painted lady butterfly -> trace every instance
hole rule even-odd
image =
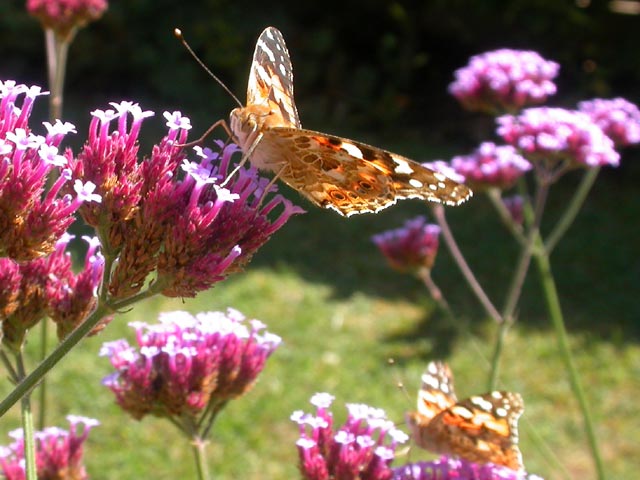
[[[277,177],[320,207],[331,208],[345,216],[378,211],[395,203],[397,199],[418,198],[457,206],[472,195],[470,189],[407,158],[358,142],[302,128],[294,101],[292,64],[282,35],[275,27],[268,27],[261,33],[256,45],[248,83],[247,105],[233,110],[230,115],[230,127],[236,141],[254,166],[260,169],[273,171]]]
[[[417,411],[408,413],[407,422],[412,431],[412,437],[418,446],[434,452],[458,456],[472,462],[481,463],[492,463],[516,470],[523,470],[522,456],[518,447],[518,437],[517,422],[524,409],[522,397],[517,393],[498,391],[476,396],[460,401],[456,398],[451,370],[444,362],[430,362],[422,376],[422,386],[418,396]]]

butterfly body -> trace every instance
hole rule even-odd
[[[516,470],[523,470],[522,456],[518,447],[518,437],[517,422],[524,409],[523,400],[518,393],[499,391],[473,396],[458,402],[455,395],[451,371],[446,364],[439,362],[430,362],[422,377],[422,386],[418,396],[417,411],[408,413],[407,422],[411,430],[414,441],[420,447],[437,453],[455,455],[476,463],[492,463]]]
[[[291,61],[281,33],[273,27],[269,27],[261,33],[256,45],[249,79],[246,106],[234,109],[230,116],[230,128],[239,146],[257,168],[273,172],[284,182],[320,207],[331,208],[344,216],[378,211],[395,203],[397,199],[416,198],[458,205],[471,196],[471,191],[466,187],[405,157],[359,142],[302,128],[293,97],[293,77]]]

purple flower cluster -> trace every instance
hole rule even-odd
[[[543,480],[535,475],[529,475],[521,471],[517,471],[504,467],[492,464],[477,464],[461,459],[454,459],[443,456],[439,459],[434,461],[413,463],[398,467],[393,470],[393,480],[463,480],[467,479],[480,480]]]
[[[455,72],[455,80],[449,86],[449,92],[456,97],[463,107],[471,111],[481,111],[492,113],[514,112],[524,107],[542,103],[551,95],[556,94],[556,86],[553,81],[559,71],[559,65],[555,62],[546,60],[534,51],[523,51],[507,49],[500,49],[471,57],[469,64]]]
[[[387,480],[392,478],[392,471],[390,465],[394,458],[396,447],[409,438],[405,433],[396,429],[391,421],[386,418],[384,411],[360,404],[347,404],[348,418],[340,428],[334,431],[333,416],[329,409],[334,397],[325,393],[318,393],[311,398],[311,402],[316,408],[316,415],[295,411],[290,418],[299,425],[300,437],[297,442],[299,457],[299,468],[303,478],[309,480],[346,479],[375,480]]]
[[[101,205],[89,205],[79,210],[85,221],[104,233],[101,238],[106,250],[119,257],[108,288],[113,298],[126,298],[136,293],[144,286],[148,275],[156,270],[158,276],[151,288],[167,296],[192,297],[244,266],[259,247],[293,215],[304,211],[279,195],[269,196],[275,187],[266,192],[268,180],[260,177],[255,168],[243,167],[222,186],[233,167],[232,158],[238,150],[236,146],[218,144],[218,152],[196,147],[197,159],[189,162],[181,145],[186,141],[191,122],[178,112],[164,114],[169,131],[148,157],[138,161],[138,137],[144,119],[154,114],[128,102],[112,103],[113,109],[93,111],[88,142],[72,164],[74,176],[93,182],[103,199]],[[280,213],[273,213],[280,207]]]
[[[116,372],[106,377],[102,382],[115,394],[117,403],[134,418],[139,419],[148,414],[164,417],[181,418],[195,418],[203,412],[221,408],[226,402],[243,394],[251,387],[264,367],[266,360],[282,341],[278,336],[264,331],[265,325],[255,319],[245,323],[245,317],[239,312],[229,308],[226,314],[221,312],[206,312],[195,315],[180,311],[161,314],[160,323],[152,325],[140,322],[130,324],[136,331],[137,347],[132,347],[124,340],[105,343],[101,350],[101,355],[108,356]]]
[[[62,339],[91,313],[96,305],[98,288],[102,279],[104,267],[104,259],[97,249],[99,245],[96,238],[83,237],[89,244],[83,271],[74,273],[70,254],[65,251],[68,243],[73,237],[65,234],[57,243],[54,252],[48,256],[25,262],[17,263],[7,258],[0,258],[0,316],[3,320],[2,324],[3,344],[14,351],[19,351],[23,343],[26,332],[44,318],[49,317],[56,323],[58,338]]]
[[[72,415],[67,416],[70,426],[69,431],[55,427],[50,427],[35,433],[37,479],[42,480],[84,480],[88,478],[83,462],[83,447],[91,429],[99,424],[98,420]],[[6,480],[22,480],[26,478],[24,454],[23,430],[15,430],[9,434],[15,441],[7,447],[0,447],[0,470]]]
[[[67,185],[72,176],[67,168],[68,158],[59,153],[59,147],[66,134],[75,131],[75,126],[57,121],[54,125],[44,122],[47,132],[45,136],[33,134],[28,124],[35,100],[42,93],[39,87],[27,87],[11,81],[0,81],[0,256],[7,256],[18,261],[31,260],[52,252],[58,240],[74,220],[74,214],[83,202],[100,202],[100,196],[93,193],[96,186],[90,182],[84,183],[78,180],[71,186]],[[52,170],[60,173],[47,191],[46,185]],[[66,184],[67,195],[61,195]]]
[[[617,166],[619,162],[619,155],[614,148],[613,141],[584,113],[557,108],[538,107],[526,109],[518,115],[506,115],[498,118],[498,133],[505,141],[518,149],[524,157],[538,169],[549,171],[564,167],[574,167],[578,166],[591,167],[607,165]]]
[[[451,161],[451,166],[454,170],[465,178],[465,183],[475,190],[480,190],[491,188],[507,189],[512,187],[519,178],[531,169],[531,164],[517,153],[516,149],[512,145],[498,146],[492,142],[483,142],[472,155],[454,157]]]
[[[107,8],[108,4],[107,0],[27,0],[26,5],[28,13],[39,20],[45,28],[54,30],[60,36],[64,38],[71,34],[74,29],[82,27],[91,22],[99,19]]]
[[[435,260],[439,245],[440,226],[433,224],[428,224],[425,217],[419,216],[406,222],[404,226],[397,229],[386,231],[372,236],[372,240],[383,254],[391,267],[401,272],[416,272],[422,269],[431,269]]]
[[[613,99],[596,99],[581,102],[577,105],[579,110],[589,115],[596,124],[613,140],[616,145],[623,146],[640,143],[640,111],[637,106],[622,98],[617,98]]]

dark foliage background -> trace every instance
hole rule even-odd
[[[637,55],[637,33],[640,17],[612,12],[609,2],[534,0],[468,2],[461,0],[404,1],[367,1],[283,2],[208,0],[181,2],[166,0],[111,1],[105,17],[79,33],[71,49],[67,80],[67,116],[76,116],[76,107],[99,108],[109,101],[131,98],[154,110],[179,109],[205,125],[225,116],[234,105],[224,92],[200,69],[171,34],[178,25],[204,61],[244,100],[247,73],[256,37],[267,24],[279,27],[287,40],[296,73],[297,101],[304,124],[314,128],[332,127],[337,132],[370,130],[380,132],[411,131],[435,140],[475,143],[486,134],[484,122],[462,111],[445,91],[455,69],[465,65],[470,55],[501,47],[532,49],[562,64],[558,95],[551,102],[569,106],[586,97],[620,95],[637,102],[640,66]],[[37,22],[26,15],[23,0],[0,1],[0,76],[31,84],[46,85],[42,33]],[[68,118],[71,122],[83,123],[82,119]]]

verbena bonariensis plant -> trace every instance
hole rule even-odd
[[[425,232],[439,230],[464,276],[486,312],[498,325],[488,382],[488,391],[494,391],[498,381],[500,361],[508,329],[514,324],[523,283],[533,257],[538,268],[550,319],[556,332],[558,344],[572,389],[582,412],[586,434],[599,479],[606,478],[590,413],[568,344],[559,296],[553,277],[549,257],[558,242],[571,226],[602,166],[618,166],[620,156],[616,148],[640,142],[640,112],[636,106],[621,98],[611,100],[597,99],[579,103],[577,110],[530,106],[542,103],[556,90],[553,80],[558,71],[558,64],[544,59],[534,52],[502,49],[473,57],[468,65],[456,72],[456,79],[448,88],[464,108],[497,115],[497,135],[507,144],[499,146],[491,142],[484,142],[473,154],[455,157],[449,162],[430,162],[428,166],[470,185],[477,192],[486,193],[500,218],[520,247],[519,257],[506,290],[506,299],[499,309],[485,292],[464,257],[447,222],[443,209],[435,206],[432,210],[438,225],[429,227],[422,218],[420,231],[411,227],[419,221],[414,220],[401,229],[376,235],[373,239],[393,267],[397,268],[399,260],[412,262],[412,268],[404,265],[402,269],[418,274],[440,305],[454,318],[451,310],[430,275],[430,263],[422,260]],[[549,189],[567,173],[574,170],[584,170],[583,178],[556,224],[543,236],[541,225]],[[517,186],[517,195],[504,196],[504,192]],[[437,245],[437,239],[430,239],[428,243]]]

